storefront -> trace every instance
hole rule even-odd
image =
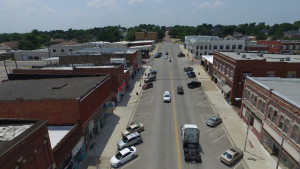
[[[80,162],[84,159],[86,155],[86,151],[84,142],[84,138],[82,136],[81,138],[76,145],[72,150],[72,161],[73,169],[78,169],[79,167]]]
[[[278,158],[280,153],[280,145],[275,141],[274,140],[267,132],[263,130],[262,141],[262,143],[263,145],[270,154]],[[281,154],[279,164],[281,168],[286,169],[295,169],[297,165],[297,163],[292,157],[288,155],[288,153],[283,149],[282,153]]]

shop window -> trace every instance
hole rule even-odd
[[[259,98],[258,105],[258,110],[261,110],[262,102]]]
[[[273,110],[273,108],[271,107],[269,107],[268,116],[267,117],[270,121],[272,116]]]
[[[255,96],[253,102],[253,106],[256,107],[257,103],[257,96]]]
[[[275,125],[276,121],[278,112],[275,110],[274,109],[272,120],[272,121]]]
[[[266,77],[275,77],[275,71],[267,71],[266,73]]]
[[[290,124],[290,120],[286,119],[284,124],[283,131],[283,132],[287,134],[288,132],[288,131]]]
[[[287,78],[296,78],[296,71],[288,71]]]
[[[294,168],[292,169],[296,168],[296,162],[292,160],[292,158],[287,155],[286,152],[283,151],[281,155],[280,162],[280,166],[283,168],[291,169]]]
[[[263,113],[265,112],[265,102],[262,102],[262,107],[260,111]]]
[[[242,49],[242,45],[238,45],[238,49]]]
[[[278,127],[278,128],[282,129],[284,123],[284,119],[285,119],[283,115],[281,115],[279,120]]]
[[[296,143],[299,133],[299,127],[296,125],[294,125],[291,136],[291,137]]]

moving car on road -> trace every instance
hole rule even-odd
[[[168,51],[167,52],[166,50],[165,55],[168,55]]]
[[[119,150],[120,150],[127,147],[137,144],[139,144],[143,142],[142,136],[137,132],[133,132],[135,133],[132,133],[124,137],[123,138],[123,139],[119,141],[117,145]]]
[[[134,123],[132,124],[126,128],[127,129],[122,132],[122,136],[124,137],[132,133],[137,132],[142,133],[140,132],[144,131],[144,125],[141,123]]]
[[[181,52],[179,52],[177,56],[180,57],[185,57],[185,55]]]
[[[188,88],[194,89],[193,88],[201,87],[201,82],[197,81],[193,81],[187,84]]]
[[[177,86],[177,94],[184,94],[184,91],[183,86]]]
[[[170,104],[171,100],[171,97],[169,91],[165,91],[163,95],[163,102],[169,102]]]
[[[154,58],[158,58],[162,56],[162,53],[160,51],[158,54],[157,52],[154,56]]]
[[[222,123],[222,119],[220,117],[214,116],[212,117],[211,117],[207,120],[206,124],[207,122],[207,126],[214,127],[221,123]]]
[[[189,67],[184,67],[184,71],[186,72],[191,71],[193,71],[193,67],[187,66]]]
[[[111,158],[110,162],[112,166],[113,167],[115,167],[113,168],[119,167],[126,162],[137,157],[138,156],[137,149],[133,146],[131,146],[131,147],[123,149],[124,150],[119,151],[116,155]]]
[[[240,149],[236,147],[231,148],[229,149],[220,156],[220,160],[225,163],[229,165],[230,165],[240,158],[241,157],[243,157],[243,151]]]

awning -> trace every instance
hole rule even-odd
[[[222,89],[224,93],[224,94],[228,94],[231,90],[231,89],[228,85],[224,85],[222,88]]]
[[[123,91],[125,86],[126,86],[126,82],[125,81],[119,86],[118,91]]]

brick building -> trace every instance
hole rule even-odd
[[[244,83],[246,76],[263,77],[271,77],[294,78],[300,78],[300,55],[289,55],[267,54],[240,53],[229,52],[215,52],[213,62],[213,79],[219,88],[221,88],[224,95],[232,105],[241,105],[240,101],[237,101],[236,98],[241,98],[243,90]]]
[[[300,54],[300,41],[298,40],[282,40],[281,43],[281,53],[297,54]]]
[[[133,77],[130,76],[130,71],[125,69],[124,71],[124,64],[102,64],[104,65],[95,66],[91,65],[91,66],[86,65],[68,66],[62,67],[64,66],[52,67],[37,68],[29,69],[14,69],[12,70],[12,74],[9,74],[8,76],[10,80],[17,80],[26,79],[31,76],[33,78],[36,74],[41,75],[90,75],[105,74],[109,74],[111,78],[112,83],[111,87],[112,93],[112,100],[116,102],[119,102],[126,89],[127,86],[131,85]]]
[[[262,40],[258,40],[257,43],[259,45],[263,45],[268,47],[268,53],[281,53],[281,42],[279,41],[274,41]]]
[[[0,119],[1,128],[0,147],[0,163],[1,169],[52,169],[56,168],[49,138],[47,127],[47,120],[36,120],[14,119]]]
[[[241,111],[241,116],[244,121],[250,125],[252,130],[269,153],[279,159],[281,168],[290,169],[300,168],[300,96],[300,92],[299,88],[300,84],[300,79],[286,79],[270,77],[266,78],[247,77],[243,93],[243,97]],[[279,157],[281,146],[282,144],[283,150]]]
[[[136,41],[147,40],[155,40],[153,41],[158,42],[158,33],[156,32],[135,32],[135,39]]]

